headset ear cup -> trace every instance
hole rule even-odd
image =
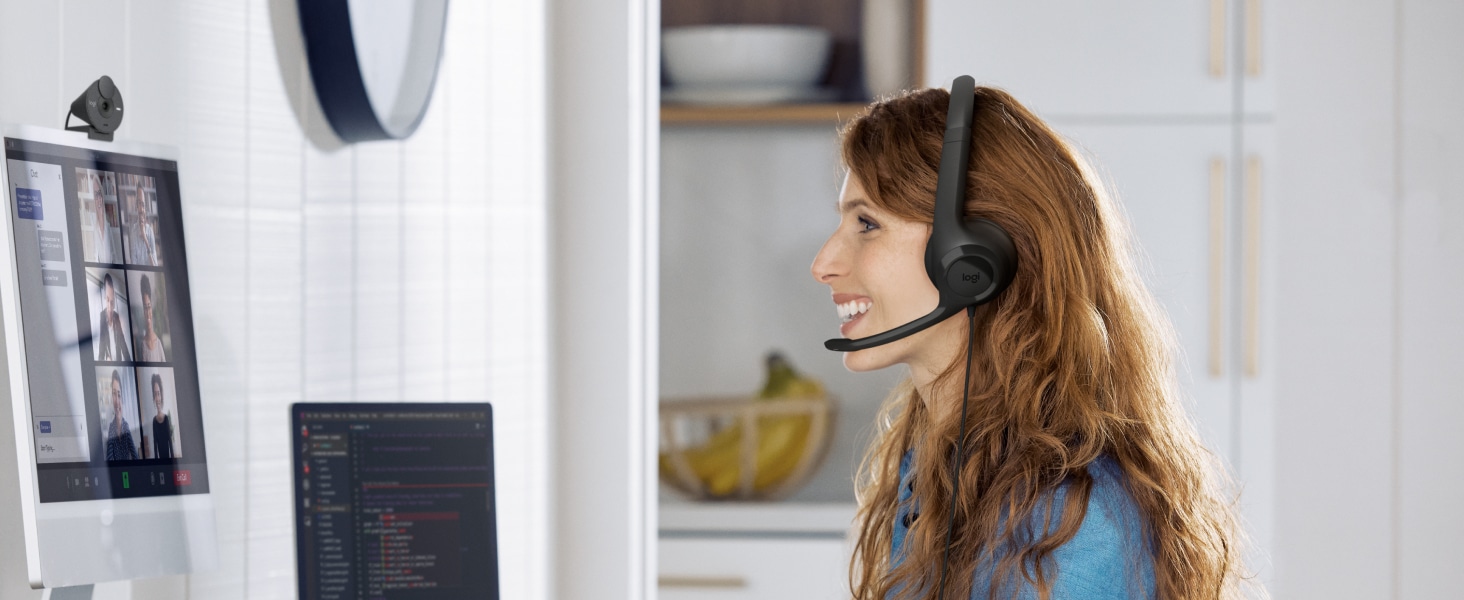
[[[977,304],[985,303],[996,297],[1009,286],[1015,275],[1018,261],[1014,244],[1010,236],[1001,226],[987,219],[974,218],[965,220],[965,225],[975,243],[977,250],[974,254],[978,258],[977,262],[990,278],[987,288],[975,298]]]
[[[927,269],[932,271],[931,279],[941,294],[943,305],[964,307],[984,304],[1000,294],[1012,282],[1016,269],[1016,253],[1010,237],[998,224],[985,219],[967,219],[955,230],[946,229],[946,235],[934,236],[927,251],[935,250],[936,255],[927,255]]]

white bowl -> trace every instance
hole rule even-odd
[[[832,36],[827,30],[811,27],[787,25],[713,25],[667,28],[662,33],[662,53],[667,75],[673,85],[731,86],[814,86],[821,80],[828,62]]]

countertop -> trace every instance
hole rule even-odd
[[[857,507],[852,503],[746,502],[719,502],[703,503],[681,502],[661,502],[658,529],[662,537],[706,535],[802,535],[844,537],[851,527]]]

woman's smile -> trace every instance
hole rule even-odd
[[[832,300],[836,305],[837,313],[841,321],[840,333],[846,337],[852,337],[851,332],[856,323],[860,322],[869,309],[873,306],[872,300],[865,296],[845,293],[835,293]]]

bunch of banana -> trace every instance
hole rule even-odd
[[[797,467],[805,452],[812,423],[812,416],[807,413],[758,417],[757,422],[757,445],[755,452],[753,487],[758,492],[766,491],[786,479]],[[700,446],[686,450],[684,454],[694,473],[712,497],[726,497],[738,491],[742,476],[743,424],[740,420],[718,432]],[[774,351],[766,357],[767,379],[757,398],[760,403],[792,398],[809,398],[826,401],[825,389],[819,381],[798,374],[784,357]],[[660,456],[660,469],[665,476],[674,477],[669,455],[663,452]]]

